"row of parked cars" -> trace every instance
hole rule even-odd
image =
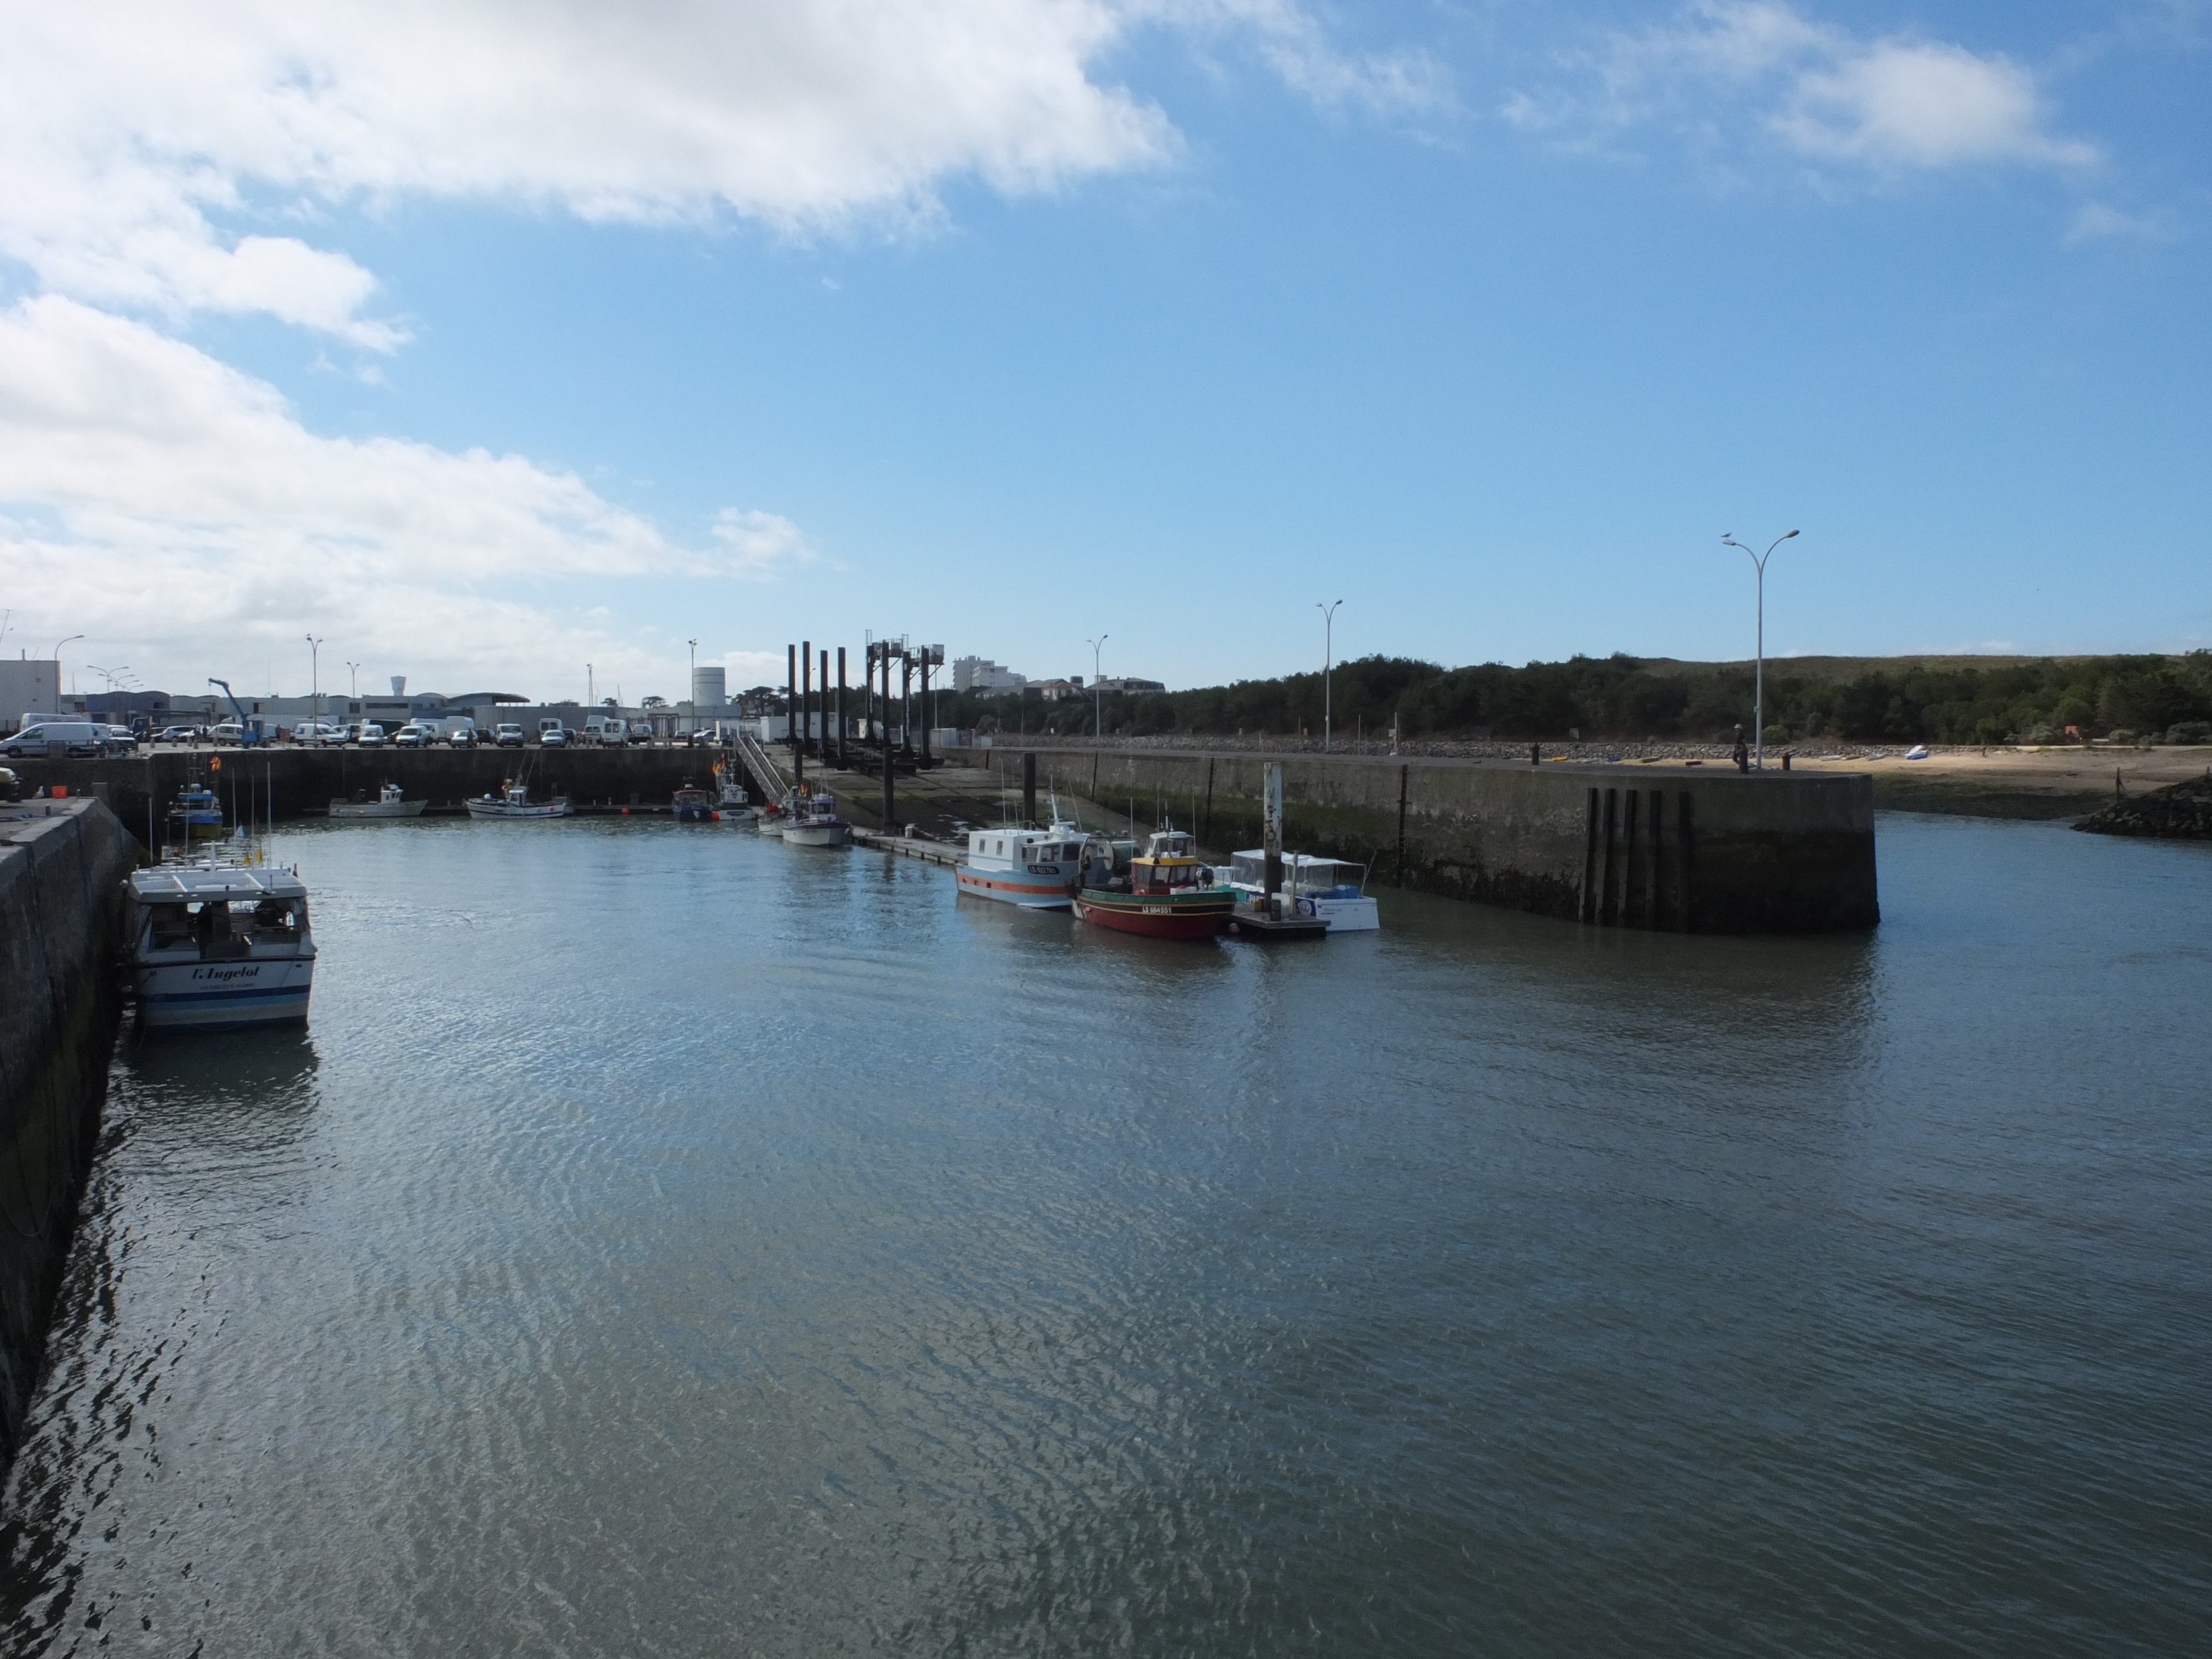
[[[53,719],[27,714],[14,733],[0,740],[0,752],[9,758],[46,757],[58,751],[70,757],[94,757],[137,750],[139,740],[129,727],[83,720]]]

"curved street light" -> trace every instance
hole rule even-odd
[[[319,727],[322,723],[322,712],[319,702],[319,648],[322,640],[311,635],[305,636],[311,647],[311,701],[313,720]]]
[[[1102,696],[1099,688],[1101,654],[1103,644],[1109,635],[1103,633],[1096,641],[1086,640],[1094,648],[1094,742],[1103,737],[1102,722]]]
[[[1316,601],[1316,608],[1323,609],[1325,620],[1324,719],[1324,753],[1328,752],[1331,746],[1332,712],[1331,684],[1333,668],[1333,619],[1334,610],[1344,603],[1340,599],[1325,606]]]
[[[1750,548],[1735,539],[1732,533],[1724,533],[1721,542],[1745,551],[1753,561],[1757,579],[1757,626],[1755,669],[1754,735],[1754,768],[1763,771],[1763,741],[1765,724],[1763,708],[1763,577],[1767,561],[1783,541],[1795,538],[1801,532],[1795,529],[1777,538],[1763,554],[1754,554]]]
[[[346,664],[349,672],[349,700],[358,700],[357,679],[357,671],[360,664],[349,660]]]

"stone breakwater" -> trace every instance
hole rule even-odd
[[[2098,834],[2172,839],[2212,840],[2212,770],[2203,778],[2185,781],[2137,796],[2118,799],[2073,825],[2075,829]]]
[[[98,1133],[121,1003],[115,964],[124,879],[136,861],[136,845],[116,817],[97,801],[71,799],[0,809],[0,1468],[11,1459],[42,1359],[46,1331]]]
[[[1304,755],[1282,756],[1288,841],[1296,849],[1357,861],[1389,884],[1601,926],[1698,933],[1820,933],[1870,927],[1879,921],[1871,781],[1859,773],[1741,775],[1730,769],[1663,774],[1630,765],[1527,764],[1525,745],[1517,765],[1447,759]],[[1039,783],[1146,823],[1169,817],[1216,854],[1258,846],[1267,757],[1239,753],[1100,748],[1038,751]],[[962,763],[992,767],[997,750],[961,750]]]

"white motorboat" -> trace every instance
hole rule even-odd
[[[1379,930],[1379,912],[1376,899],[1364,895],[1366,866],[1311,854],[1283,854],[1280,896],[1286,912],[1326,921],[1330,933]],[[1242,901],[1257,901],[1265,892],[1265,854],[1261,849],[1233,852],[1229,878]]]
[[[720,821],[732,823],[751,823],[757,816],[750,803],[748,793],[734,771],[726,769],[722,763],[718,763],[715,769],[719,780],[715,811]]]
[[[814,847],[836,847],[848,844],[849,826],[838,816],[835,797],[826,793],[797,795],[783,823],[782,835],[786,844]]]
[[[306,888],[295,868],[210,860],[164,864],[133,873],[127,882],[128,908],[125,957],[143,1028],[226,1030],[307,1019],[316,951],[309,923]]]
[[[464,803],[471,817],[497,819],[542,819],[564,817],[568,814],[569,804],[566,797],[556,797],[545,802],[531,802],[526,783],[508,781],[498,793],[470,798]]]
[[[1030,908],[1069,909],[1079,884],[1103,886],[1115,862],[1110,847],[1070,823],[1060,821],[1046,829],[997,828],[969,831],[967,856],[955,870],[957,891]],[[1103,867],[1104,872],[1085,883],[1085,866]]]
[[[330,804],[329,816],[334,818],[392,818],[420,816],[428,805],[428,799],[411,801],[404,799],[401,787],[390,782],[382,785],[376,800],[347,800],[333,799]]]

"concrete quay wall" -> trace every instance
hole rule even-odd
[[[0,805],[0,1469],[12,1457],[43,1358],[44,1339],[98,1133],[121,1000],[116,962],[124,878],[137,860],[138,848],[116,817],[94,799]]]
[[[1369,865],[1376,879],[1407,888],[1599,925],[1716,933],[1816,933],[1871,927],[1879,919],[1871,780],[1862,775],[1760,773],[1632,765],[1543,764],[1294,754],[1282,756],[1288,845]],[[1156,805],[1216,854],[1259,845],[1265,754],[1037,748],[1040,793],[1049,785],[1150,822]],[[1020,750],[1006,747],[958,752],[966,763],[1005,767]]]
[[[104,800],[139,841],[148,840],[149,805],[157,827],[177,791],[197,777],[216,787],[228,813],[234,801],[258,821],[269,812],[280,821],[325,811],[332,799],[374,795],[386,780],[399,785],[408,797],[447,805],[498,787],[503,780],[526,774],[533,798],[563,793],[576,803],[666,804],[681,783],[712,786],[712,766],[723,751],[678,747],[497,750],[306,748],[274,745],[214,751],[160,749],[98,760],[21,760],[10,763],[27,792],[56,784]]]

